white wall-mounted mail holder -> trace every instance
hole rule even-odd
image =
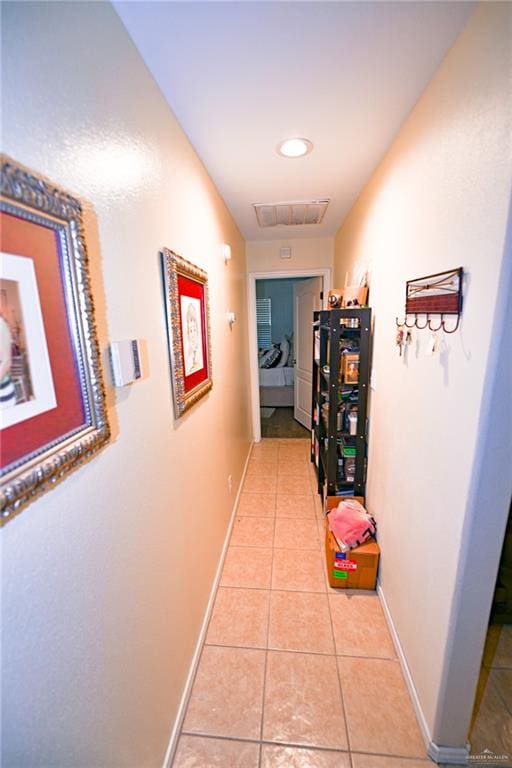
[[[111,343],[110,348],[110,355],[113,381],[115,387],[122,387],[132,383],[142,377],[142,372],[140,356],[140,348],[138,340],[125,340]]]

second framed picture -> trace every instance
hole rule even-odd
[[[209,322],[208,278],[206,272],[165,247],[162,251],[162,265],[165,293],[168,337],[173,393],[175,417],[178,418],[208,392],[212,388],[211,359],[211,348]]]

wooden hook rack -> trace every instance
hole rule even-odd
[[[416,328],[420,330],[427,328],[434,332],[441,330],[448,334],[453,333],[458,329],[462,310],[462,293],[463,267],[453,270],[434,274],[406,282],[406,292],[405,315],[403,322],[396,318],[396,327]],[[445,315],[456,315],[455,327],[447,328],[445,319]],[[433,328],[431,315],[439,316],[438,325]],[[426,321],[421,325],[418,319],[424,315]],[[407,321],[409,316],[415,316],[412,324]]]

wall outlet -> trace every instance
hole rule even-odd
[[[232,488],[232,475],[230,474],[227,479],[228,489],[231,494]]]
[[[376,370],[372,368],[370,379],[370,388],[375,391],[377,387],[377,377]]]

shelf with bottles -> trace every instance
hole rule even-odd
[[[367,424],[366,413],[369,377],[371,310],[367,308],[347,309],[321,311],[315,314],[316,325],[314,329],[316,349],[313,364],[314,383],[313,396],[313,419],[312,440],[317,441],[319,458],[316,463],[318,474],[318,489],[320,493],[326,492],[330,495],[364,495],[367,458]]]
[[[338,441],[337,447],[338,463],[336,482],[338,488],[340,487],[344,488],[351,484],[355,484],[357,467],[357,450],[356,437],[352,435],[347,436],[342,436]]]
[[[359,396],[357,387],[349,386],[338,391],[336,412],[337,410],[335,430],[337,434],[354,435],[357,433],[358,410],[358,400]],[[330,426],[330,400],[328,392],[321,392],[319,400],[316,404],[317,410],[317,422],[320,423],[320,417],[327,431]]]

